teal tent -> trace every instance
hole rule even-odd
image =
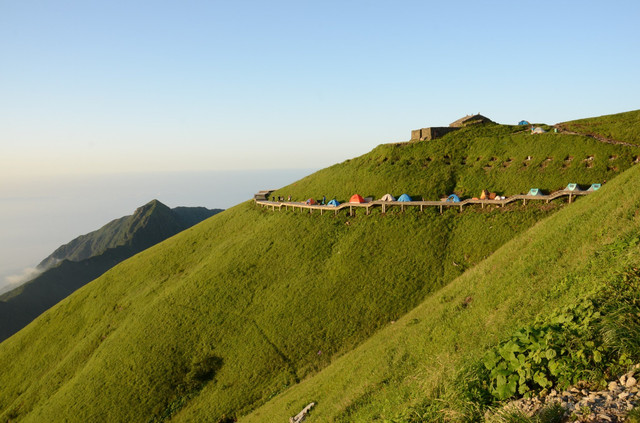
[[[335,198],[331,200],[330,200],[327,205],[329,206],[333,206],[336,207],[340,205],[340,204]]]
[[[412,201],[411,197],[406,194],[402,194],[397,200],[397,201],[402,202],[408,202]]]
[[[449,196],[446,201],[449,202],[460,202],[460,198],[455,194],[453,194]]]
[[[533,188],[526,194],[529,196],[541,196],[543,195],[541,191],[537,188]]]
[[[569,183],[565,189],[565,191],[581,191],[581,190],[576,183]]]
[[[601,184],[592,184],[588,189],[587,191],[593,192],[594,191],[599,190],[597,189],[601,188]]]

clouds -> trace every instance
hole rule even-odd
[[[43,272],[43,270],[29,267],[24,269],[20,272],[16,274],[12,275],[6,276],[0,285],[0,294],[11,290],[33,279]]]

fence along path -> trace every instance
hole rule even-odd
[[[337,206],[319,205],[317,204],[313,205],[297,202],[287,202],[255,200],[255,203],[263,207],[271,208],[274,212],[276,208],[281,211],[283,207],[287,210],[290,208],[302,211],[307,210],[310,214],[315,210],[319,210],[321,214],[326,211],[330,212],[333,211],[336,216],[341,210],[348,210],[348,216],[353,215],[354,208],[365,208],[368,216],[372,207],[381,207],[384,214],[389,207],[399,206],[403,212],[405,207],[420,207],[420,211],[423,211],[424,207],[439,207],[440,213],[442,213],[444,207],[459,207],[461,212],[464,206],[475,204],[480,204],[484,208],[485,205],[497,205],[502,207],[507,204],[517,201],[522,200],[524,205],[529,201],[544,201],[548,203],[553,200],[562,197],[569,197],[570,204],[575,196],[589,195],[593,191],[575,191],[561,190],[548,195],[516,195],[500,200],[493,200],[467,199],[459,202],[437,201],[412,201],[408,202],[392,201],[384,201],[378,200],[366,203],[343,203]]]

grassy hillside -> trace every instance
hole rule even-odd
[[[532,135],[521,127],[488,124],[461,129],[434,141],[380,145],[368,154],[335,165],[315,173],[275,192],[274,196],[290,196],[299,201],[311,197],[320,198],[324,195],[328,200],[335,197],[341,202],[346,201],[355,193],[379,198],[388,192],[396,196],[406,193],[413,197],[435,200],[453,192],[464,197],[477,197],[484,188],[505,195],[525,193],[534,187],[549,191],[560,189],[573,182],[587,186],[603,182],[632,165],[638,153],[636,148],[609,145],[587,137],[550,133]]]
[[[569,122],[565,122],[559,125],[569,130],[580,133],[602,136],[611,139],[625,142],[637,145],[640,145],[640,110],[623,113],[577,120]]]
[[[347,352],[381,326],[397,318],[510,238],[553,210],[534,208],[488,212],[411,214],[351,219],[348,226],[343,218],[268,212],[246,203],[205,222],[125,262],[59,304],[15,336],[0,345],[0,363],[7,371],[0,376],[2,389],[0,409],[18,417],[28,412],[27,420],[38,421],[46,416],[71,416],[84,421],[106,416],[111,420],[147,421],[152,415],[160,419],[195,394],[206,381],[201,395],[213,417],[240,413],[328,364],[332,357]],[[145,399],[129,404],[130,397]],[[95,395],[107,389],[108,395]]]
[[[510,335],[516,329],[565,306],[576,304],[594,290],[601,289],[630,270],[635,275],[640,264],[640,212],[640,168],[635,167],[613,181],[600,191],[538,224],[505,245],[489,258],[440,290],[398,321],[387,326],[358,348],[337,360],[317,375],[286,391],[240,421],[284,421],[312,401],[318,403],[307,421],[411,421],[456,420],[473,410],[460,393],[473,381],[473,374],[460,373],[465,366],[479,362],[489,348]],[[185,414],[186,422],[195,414]]]
[[[519,234],[566,206],[560,200],[549,205],[513,206],[497,209],[466,208],[462,214],[452,209],[441,215],[433,210],[351,217],[269,211],[245,202],[127,260],[79,290],[0,345],[0,419],[26,421],[164,421],[169,419],[213,422],[247,414],[282,393],[294,396],[328,365],[345,361],[350,351],[427,299],[433,307],[422,318],[391,327],[417,327],[434,316],[439,320],[444,307],[462,307],[460,315],[485,301],[493,301],[492,310],[513,307],[512,302],[498,303],[509,290],[495,286],[476,303],[474,291],[462,292],[446,286]],[[532,186],[552,190],[573,182],[587,184],[609,180],[632,164],[632,148],[599,143],[589,138],[551,134],[536,136],[514,133],[520,128],[486,125],[461,130],[434,142],[380,146],[369,154],[316,173],[275,194],[284,195],[348,198],[355,190],[363,195],[406,192],[435,199],[453,189],[476,196],[483,187],[506,194],[524,192]],[[403,398],[385,397],[375,379],[385,369],[394,369],[393,363],[421,364],[403,352],[387,362],[362,362],[362,380],[373,384],[351,383],[347,375],[341,375],[344,385],[330,385],[342,398],[314,391],[314,396],[327,407],[335,397],[339,408],[316,413],[321,416],[375,415],[367,407],[369,397],[391,404]],[[271,412],[287,416],[310,396],[302,393]],[[520,289],[517,304],[523,307],[522,320],[535,314],[532,308],[546,304],[528,300]],[[496,329],[479,327],[469,319],[461,326],[497,336],[507,324],[496,317]],[[432,341],[439,341],[440,332],[433,332],[416,353],[438,351]],[[447,342],[454,351],[464,351],[475,339]],[[538,242],[534,236],[511,246],[520,249]],[[499,263],[504,267],[519,259],[505,255]],[[592,203],[593,194],[566,209]],[[460,305],[467,296],[473,297],[471,308]],[[553,242],[560,226],[553,233],[542,232]],[[393,374],[386,373],[387,384],[396,383]],[[555,252],[546,265],[561,257]],[[401,343],[387,348],[402,351]],[[285,391],[305,379],[297,388]],[[445,373],[451,368],[443,361]]]

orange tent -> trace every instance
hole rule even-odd
[[[314,205],[318,203],[313,198],[309,198],[306,202],[306,204],[310,205]]]
[[[365,203],[365,201],[362,196],[358,195],[359,194],[355,194],[350,198],[349,202],[352,203]]]

